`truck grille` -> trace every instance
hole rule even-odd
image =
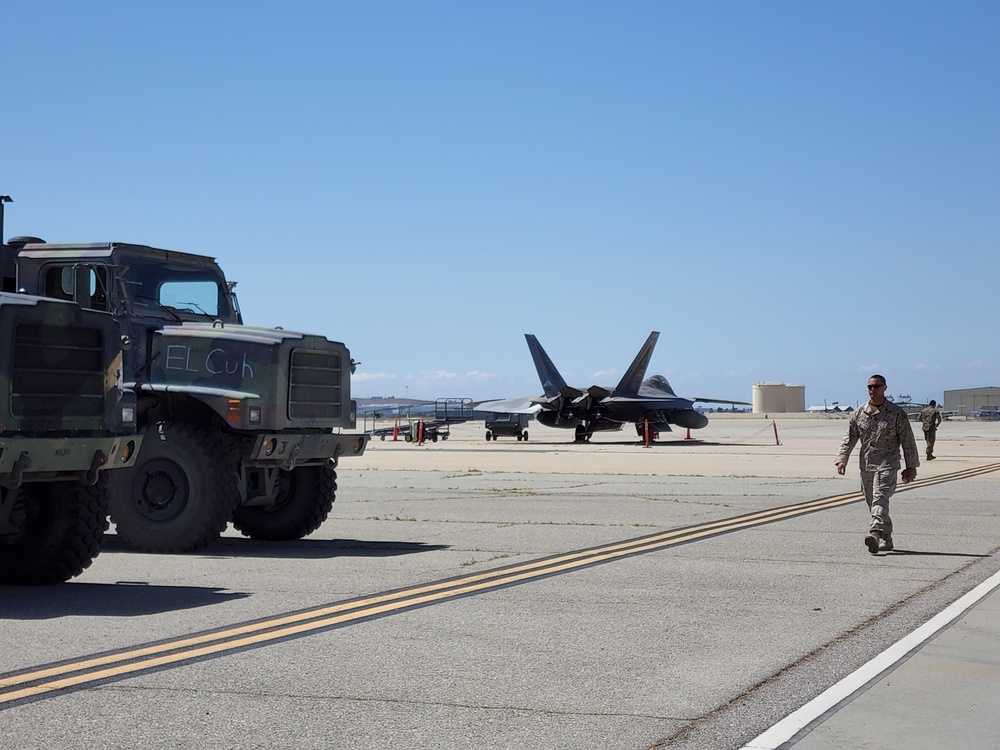
[[[288,413],[289,419],[340,419],[342,411],[342,362],[339,354],[305,349],[292,350]]]
[[[23,418],[66,416],[103,416],[105,399],[103,353],[103,335],[100,329],[69,325],[37,322],[19,322],[14,331],[11,395],[11,415]]]

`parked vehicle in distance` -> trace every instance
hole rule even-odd
[[[485,421],[486,441],[495,440],[499,437],[515,437],[519,441],[528,441],[528,432],[527,428],[531,415],[522,413],[488,412]]]

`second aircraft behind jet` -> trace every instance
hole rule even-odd
[[[692,408],[695,402],[747,405],[747,402],[725,399],[683,398],[676,395],[665,377],[657,375],[644,379],[659,333],[654,331],[650,335],[614,391],[595,384],[584,390],[568,386],[534,335],[524,334],[544,391],[541,396],[518,399],[487,401],[477,407],[481,410],[502,413],[535,413],[537,421],[546,426],[574,429],[576,442],[585,442],[597,431],[620,430],[626,422],[635,424],[638,434],[642,436],[647,428],[653,434],[671,431],[671,425],[689,429],[699,429],[708,425],[708,417]]]

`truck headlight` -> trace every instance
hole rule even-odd
[[[123,424],[134,424],[136,419],[134,406],[123,406],[121,410],[121,416]]]
[[[127,464],[132,457],[135,451],[135,441],[130,440],[123,443],[120,450],[119,455],[120,462],[123,464]]]

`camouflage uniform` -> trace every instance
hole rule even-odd
[[[886,400],[882,405],[876,406],[868,402],[852,413],[847,434],[842,442],[836,463],[846,463],[853,448],[860,440],[861,446],[859,455],[862,489],[871,512],[870,530],[891,535],[893,526],[889,513],[889,500],[897,487],[897,474],[900,468],[900,448],[902,448],[906,467],[915,469],[919,464],[918,449],[905,410]]]
[[[928,460],[933,460],[933,449],[936,438],[936,430],[941,421],[941,416],[936,406],[927,405],[919,414],[919,418],[921,422],[926,444],[926,455]]]

